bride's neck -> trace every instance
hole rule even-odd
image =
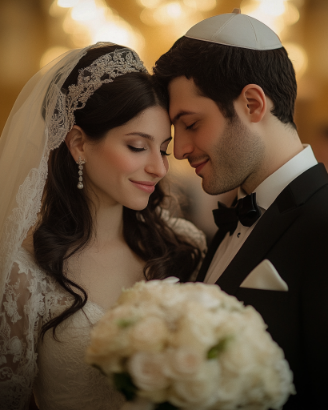
[[[120,204],[111,205],[107,204],[99,204],[96,210],[92,212],[94,227],[94,238],[99,246],[104,246],[114,240],[123,240],[123,206]]]

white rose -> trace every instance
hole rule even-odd
[[[144,319],[135,324],[131,330],[130,337],[130,342],[132,346],[135,351],[139,350],[144,351],[155,351],[161,350],[168,337],[169,333],[166,325],[164,321],[160,318],[151,316]]]
[[[215,360],[208,360],[202,363],[201,368],[195,377],[191,379],[175,381],[168,393],[168,400],[177,407],[188,408],[190,407],[199,409],[206,408],[217,401],[217,395],[220,378],[220,370],[219,363]]]
[[[206,355],[209,348],[216,345],[218,339],[215,334],[215,330],[211,322],[212,314],[201,306],[189,304],[184,308],[185,314],[179,321],[178,328],[172,337],[171,342],[172,345],[178,347],[182,346],[191,348],[198,351],[203,355]]]
[[[180,347],[182,348],[172,349],[167,352],[166,357],[167,358],[165,368],[164,370],[168,377],[175,379],[188,378],[195,376],[200,369],[204,361],[204,357],[199,352],[187,347]]]
[[[232,309],[241,311],[243,308],[243,304],[236,298],[223,292],[217,285],[212,285],[201,283],[187,283],[184,290],[188,292],[188,299],[200,304],[208,309],[215,311],[219,309],[231,310]]]
[[[129,344],[129,330],[138,319],[136,309],[130,306],[118,306],[105,313],[105,314],[94,327],[91,333],[91,342],[87,352],[87,359],[89,363],[98,363],[97,356],[102,357],[101,358],[115,354],[120,355],[127,355],[131,353],[131,348]]]
[[[135,308],[136,314],[137,314],[139,318],[145,318],[147,317],[154,316],[162,319],[165,320],[165,313],[161,307],[162,306],[159,306],[157,302],[145,300],[138,304],[139,305]]]
[[[139,281],[132,287],[128,289],[124,289],[121,294],[118,300],[117,301],[117,305],[128,305],[128,304],[132,305],[136,305],[137,304],[143,300],[145,300],[145,297],[148,293],[147,282],[143,281]]]
[[[222,366],[223,366],[232,372],[239,373],[244,373],[249,371],[253,367],[256,362],[256,355],[253,346],[246,341],[241,335],[235,335],[234,338],[228,341],[228,347],[220,354],[218,358]]]
[[[164,364],[164,358],[163,354],[157,353],[137,352],[128,360],[127,367],[130,374],[135,384],[139,389],[147,391],[158,390],[164,389],[169,385],[169,380],[163,372]]]
[[[221,301],[220,293],[217,292],[217,285],[206,285],[199,283],[186,284],[186,291],[188,291],[188,300],[194,303],[200,304],[207,309],[216,309],[221,306],[222,302]]]
[[[91,342],[88,348],[88,355],[91,361],[92,357],[96,358],[98,356],[102,356],[113,353],[113,349],[112,344],[119,334],[119,330],[115,323],[108,323],[106,326],[101,323],[92,330],[91,335]]]
[[[270,399],[270,408],[276,409],[280,409],[287,400],[290,394],[296,394],[295,388],[293,384],[293,375],[290,369],[287,361],[284,359],[274,363],[272,369],[275,373],[274,377],[268,378],[266,381],[266,392]]]
[[[181,305],[185,303],[187,300],[187,296],[185,291],[186,290],[182,288],[180,284],[178,284],[166,283],[162,288],[159,295],[160,299],[159,304],[165,309],[175,308],[179,309],[180,308],[176,305]],[[179,312],[180,314],[183,312]]]
[[[172,276],[165,278],[163,281],[163,282],[173,284],[179,283],[180,279],[174,276]]]

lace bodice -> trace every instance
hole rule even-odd
[[[75,410],[79,409],[106,410],[119,410],[124,401],[123,396],[112,388],[106,378],[96,369],[84,363],[84,356],[89,341],[90,327],[97,322],[104,313],[100,307],[88,301],[84,309],[62,323],[57,333],[60,343],[53,339],[51,332],[47,332],[43,342],[38,344],[38,373],[33,388],[36,401],[40,409],[53,410]]]
[[[9,279],[0,312],[0,410],[16,410],[27,409],[33,389],[40,410],[115,410],[120,408],[124,401],[123,397],[110,386],[108,380],[97,370],[84,363],[84,353],[88,344],[91,327],[95,324],[104,313],[101,307],[89,301],[84,308],[59,325],[57,333],[58,341],[53,338],[51,330],[47,332],[42,341],[39,336],[42,325],[59,314],[71,304],[71,299],[56,282],[45,274],[34,262],[32,257],[21,247],[16,256],[14,265]],[[204,234],[185,220],[171,218],[170,222],[174,230],[187,236],[204,251],[206,246]]]

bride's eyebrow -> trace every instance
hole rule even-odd
[[[140,136],[147,139],[151,141],[154,141],[154,137],[148,134],[141,132],[133,132],[126,134],[128,136],[133,135]]]
[[[154,137],[148,134],[140,132],[133,132],[126,134],[128,136],[133,135],[140,136],[147,139],[151,141],[155,141]],[[170,141],[172,140],[172,136],[168,137],[170,138],[165,139],[162,143],[162,144],[168,141]]]

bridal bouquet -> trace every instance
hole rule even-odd
[[[218,286],[199,283],[180,284],[165,280],[161,281],[154,280],[147,282],[139,282],[129,289],[123,291],[116,305],[106,313],[93,329],[91,337],[91,343],[87,351],[87,362],[97,367],[112,380],[117,389],[123,393],[128,401],[143,402],[145,409],[231,410],[239,408],[244,409],[280,409],[294,389],[291,372],[282,351],[270,336],[260,315],[250,306],[246,307],[235,298],[224,293]]]

